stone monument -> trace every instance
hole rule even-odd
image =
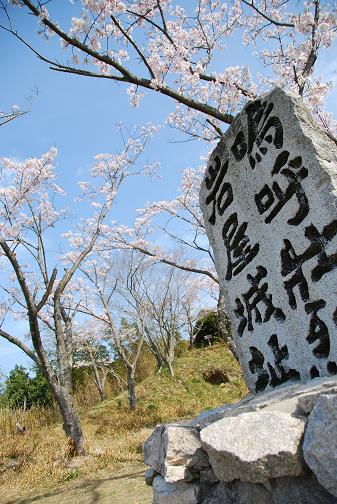
[[[337,504],[337,364],[337,143],[317,126],[300,99],[278,88],[269,94],[249,103],[237,117],[212,153],[201,189],[200,197],[207,233],[213,248],[220,282],[226,295],[226,311],[229,316],[241,366],[251,394],[238,403],[226,405],[203,413],[189,421],[158,426],[144,445],[144,461],[149,467],[145,479],[153,486],[154,504]]]
[[[288,381],[305,381],[317,377],[337,374],[337,145],[314,122],[301,100],[277,88],[269,94],[248,104],[238,116],[221,140],[211,156],[201,190],[200,197],[207,233],[214,251],[216,266],[226,297],[226,310],[231,320],[233,335],[246,382],[251,391],[260,392]]]

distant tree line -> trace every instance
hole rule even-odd
[[[113,383],[116,394],[128,388],[127,375],[123,361],[117,357],[114,361],[108,348],[102,344],[95,346],[87,346],[79,349],[74,358],[75,364],[73,371],[74,391],[87,387],[88,382],[92,382],[97,389],[101,400],[107,399],[107,382]],[[2,376],[0,387],[0,407],[8,407],[12,409],[20,409],[29,410],[32,406],[49,407],[55,403],[52,391],[47,381],[44,377],[40,369],[35,366],[29,372],[23,365],[17,365],[10,372],[7,377]],[[193,328],[193,339],[189,341],[182,339],[178,331],[175,336],[175,355],[179,356],[190,349],[210,346],[217,342],[223,341],[219,329],[217,312],[213,310],[201,310]],[[151,351],[144,346],[141,357],[144,361],[143,370],[141,365],[136,368],[139,373],[135,373],[135,384],[146,377],[148,373],[155,371],[155,365],[149,367],[149,361],[152,356]],[[155,364],[155,358],[152,363]]]

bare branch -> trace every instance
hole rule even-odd
[[[28,310],[31,310],[32,313],[36,313],[36,307],[28,286],[24,277],[23,273],[17,260],[16,255],[9,247],[5,240],[0,239],[0,246],[3,250],[6,256],[12,265],[17,279],[22,291],[26,301]]]
[[[45,304],[52,291],[56,278],[57,274],[57,270],[58,269],[54,268],[52,275],[50,279],[46,290],[41,300],[38,304],[36,308],[37,312],[39,312]]]
[[[174,267],[187,272],[195,273],[205,275],[212,279],[215,283],[219,283],[218,279],[211,273],[209,271],[200,269],[198,268],[189,267],[185,265],[179,264],[173,261],[171,261],[167,259],[159,257],[155,254],[149,251],[138,246],[132,245],[131,243],[130,248],[131,248],[140,252],[148,256],[155,258],[160,262],[167,265]]]
[[[30,357],[40,368],[41,364],[40,361],[37,355],[32,351],[23,343],[17,338],[11,335],[2,329],[0,327],[0,336],[2,337],[11,343],[15,345],[26,353],[27,356]]]

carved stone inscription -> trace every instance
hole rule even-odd
[[[257,392],[291,381],[305,381],[320,376],[328,376],[337,373],[337,145],[315,123],[299,99],[278,88],[269,94],[249,103],[235,120],[211,155],[201,190],[200,197],[207,233],[213,247],[217,270],[227,298],[227,312],[231,319],[234,336],[246,381],[251,391]]]

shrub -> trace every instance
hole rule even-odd
[[[194,331],[195,338],[194,339],[194,345],[196,348],[200,348],[209,346],[213,344],[217,341],[221,340],[221,336],[218,327],[218,319],[216,311],[210,311],[203,316],[198,319],[195,324]]]
[[[179,358],[187,354],[189,350],[189,345],[188,341],[184,340],[180,340],[176,345],[175,350],[175,357]]]
[[[16,366],[10,373],[4,384],[4,391],[2,397],[2,404],[11,408],[25,407],[29,410],[33,405],[45,407],[50,406],[53,402],[53,396],[50,387],[39,369],[35,369],[35,376],[31,377],[27,371],[23,366]]]

